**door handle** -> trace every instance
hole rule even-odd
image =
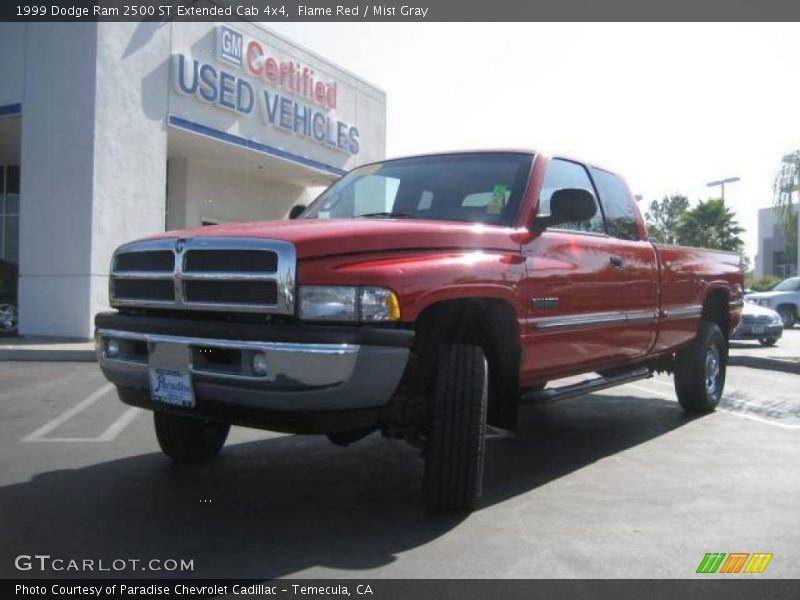
[[[621,257],[612,255],[610,258],[610,263],[612,267],[612,268],[619,269],[623,267],[624,266],[624,262],[622,258]]]

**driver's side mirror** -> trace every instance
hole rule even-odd
[[[288,217],[291,220],[297,219],[305,210],[307,206],[300,204],[293,206],[290,211]]]
[[[593,193],[587,190],[578,188],[564,188],[553,192],[550,201],[550,216],[537,217],[534,222],[534,229],[543,230],[549,227],[566,223],[576,223],[591,220],[597,212],[597,204]]]

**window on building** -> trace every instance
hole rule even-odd
[[[0,166],[0,258],[17,265],[19,258],[19,218],[20,196],[20,169],[18,165],[11,165],[7,166]]]
[[[586,169],[580,164],[560,159],[553,159],[548,164],[540,195],[537,216],[550,216],[550,201],[554,192],[560,189],[569,188],[585,189],[594,195],[595,191]],[[598,205],[596,212],[591,220],[580,222],[559,224],[555,229],[561,229],[599,233],[605,233],[602,213]]]
[[[605,218],[606,228],[608,235],[621,239],[632,240],[640,239],[634,205],[631,200],[627,186],[621,178],[614,174],[604,170],[592,167],[590,171],[598,191]]]

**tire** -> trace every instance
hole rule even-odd
[[[758,339],[759,343],[763,346],[774,346],[777,342],[777,338],[773,337],[765,337]]]
[[[777,311],[781,318],[783,322],[784,329],[792,329],[797,319],[795,311],[792,306],[780,306]]]
[[[697,414],[712,413],[718,405],[724,389],[727,361],[727,346],[722,332],[715,323],[703,320],[700,324],[696,338],[690,346],[677,353],[674,377],[675,387],[679,403],[686,412]]]
[[[16,335],[18,324],[18,313],[16,305],[9,303],[0,303],[0,336],[11,336]]]
[[[425,464],[424,487],[429,507],[436,511],[471,511],[481,495],[484,469],[486,416],[489,378],[487,361],[480,347],[468,345],[442,346],[439,353],[435,389],[429,406],[428,425],[425,443]]]
[[[231,425],[188,417],[173,415],[161,412],[154,412],[154,418],[155,432],[162,451],[177,463],[184,464],[199,463],[207,461],[213,458],[219,453],[225,442]]]

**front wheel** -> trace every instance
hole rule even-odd
[[[154,418],[155,432],[162,451],[176,462],[181,464],[205,462],[215,457],[224,445],[230,429],[230,425],[216,422],[193,418],[173,415],[161,412],[154,412]]]
[[[439,351],[435,390],[430,402],[425,447],[425,477],[424,486],[429,506],[434,510],[472,510],[482,492],[485,446],[485,433],[489,375],[487,362],[481,347],[467,345],[447,345]]]
[[[688,412],[700,414],[713,412],[720,401],[724,387],[727,361],[727,348],[724,336],[719,328],[714,322],[702,320],[697,335],[692,344],[677,353],[674,379],[675,387],[680,405]]]

